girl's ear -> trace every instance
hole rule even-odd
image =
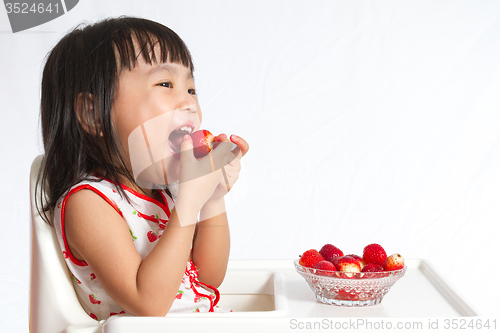
[[[79,122],[84,130],[88,133],[92,135],[99,136],[103,136],[101,122],[99,115],[94,108],[94,99],[92,94],[87,92],[80,92],[75,100],[75,111]]]

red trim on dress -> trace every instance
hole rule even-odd
[[[165,229],[167,224],[168,220],[157,218],[153,215],[150,216],[140,212],[136,209],[137,215],[139,217],[158,224],[161,229]]]
[[[192,260],[189,260],[189,267],[190,268],[186,267],[185,273],[189,278],[191,288],[196,296],[201,297],[205,297],[209,299],[210,305],[209,312],[214,312],[214,308],[218,303],[220,299],[220,294],[217,288],[199,281],[198,278],[199,274],[197,269]],[[203,294],[199,292],[195,287],[195,285],[202,285],[208,288],[213,290],[215,295],[215,300],[209,295]]]
[[[167,208],[167,215],[170,220],[171,214],[171,212],[169,207],[168,202],[165,195],[164,196],[164,191],[161,191],[160,194]]]
[[[70,195],[76,192],[84,189],[88,189],[93,191],[99,195],[119,213],[123,217],[122,213],[116,205],[115,203],[110,200],[107,196],[97,189],[88,184],[82,184],[72,189],[65,197],[62,203],[61,210],[61,225],[62,235],[66,252],[70,259],[73,263],[79,266],[89,266],[85,261],[82,261],[73,256],[68,245],[65,233],[64,222],[64,218],[65,206],[66,202]]]
[[[168,202],[165,199],[162,193],[163,200],[164,198],[164,203],[162,203],[155,199],[149,197],[143,194],[138,192],[131,188],[123,184],[117,184],[111,180],[107,178],[105,178],[99,177],[102,179],[112,184],[118,185],[122,187],[123,189],[140,198],[155,204],[160,207],[164,211],[169,219],[171,214],[168,206]]]

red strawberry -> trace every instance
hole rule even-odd
[[[365,265],[365,263],[361,257],[355,254],[348,254],[350,255],[345,255],[352,258],[356,260],[359,264],[361,268],[362,269]]]
[[[376,264],[371,263],[366,265],[362,268],[361,272],[378,272],[383,271],[383,268],[380,266]]]
[[[319,262],[325,260],[317,250],[312,249],[304,252],[300,258],[299,263],[299,264],[303,266],[312,268],[313,267]]]
[[[383,248],[383,247],[378,244],[369,244],[364,248],[363,253],[363,259],[366,265],[367,264],[372,263],[377,264],[381,266],[383,266],[384,263],[387,257],[386,251]]]
[[[333,264],[329,261],[324,260],[319,262],[312,268],[325,271],[332,271],[332,272],[337,270],[334,264]],[[333,276],[333,274],[328,272],[316,272],[318,275]]]
[[[208,154],[213,148],[214,136],[207,130],[199,130],[190,134],[193,142],[193,148],[195,158],[201,158]]]
[[[92,319],[97,320],[98,320],[97,316],[95,314],[91,313],[89,315]]]
[[[404,268],[404,258],[398,253],[394,254],[393,254],[386,259],[383,266],[384,270],[388,271],[392,271],[397,270]]]
[[[336,266],[337,270],[345,272],[361,272],[361,268],[360,265],[357,260],[351,257],[348,256],[338,257]]]
[[[333,245],[331,244],[325,244],[321,249],[319,252],[325,259],[325,260],[329,261],[334,257],[340,257],[344,255],[342,251]]]
[[[355,254],[347,254],[349,255],[345,255],[351,257],[358,260],[362,260],[362,257],[359,256]]]
[[[155,242],[158,238],[158,236],[153,231],[149,231],[147,234],[148,240],[151,242]]]
[[[177,296],[176,294],[176,299],[181,299],[182,298],[183,292],[182,290],[179,290]]]
[[[96,299],[94,294],[90,293],[92,294],[89,294],[89,298],[91,303],[94,304],[101,304],[101,301],[100,301]]]
[[[96,275],[93,273],[90,274],[91,280],[92,282],[95,278],[96,280]]]

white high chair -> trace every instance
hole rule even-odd
[[[58,333],[63,332],[94,333],[101,332],[101,325],[84,311],[77,297],[55,233],[55,229],[43,221],[36,208],[35,201],[41,197],[35,198],[35,187],[38,173],[42,159],[42,155],[35,158],[32,164],[30,176],[30,195],[32,222],[31,282],[30,305],[30,333]]]

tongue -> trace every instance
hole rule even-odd
[[[188,132],[179,130],[175,130],[170,134],[169,139],[172,144],[174,147],[176,152],[179,153],[183,137],[184,137],[184,135],[188,134]]]

